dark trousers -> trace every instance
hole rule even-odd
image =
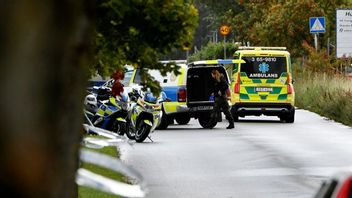
[[[214,100],[214,105],[213,110],[211,116],[212,121],[217,121],[218,115],[220,115],[221,111],[225,114],[226,118],[229,122],[231,124],[235,123],[234,122],[234,118],[233,120],[232,114],[231,114],[229,109],[230,109],[227,99],[225,97],[217,96]]]

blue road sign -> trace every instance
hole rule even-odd
[[[309,22],[310,29],[310,33],[325,33],[326,25],[325,21],[325,17],[310,17]]]

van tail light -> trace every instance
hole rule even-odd
[[[293,90],[292,84],[290,82],[287,86],[288,94],[292,94]]]
[[[226,95],[228,99],[231,99],[231,92],[229,88],[226,90]]]
[[[287,79],[287,83],[290,84],[291,82],[291,78],[290,74],[288,74]]]
[[[234,93],[238,93],[236,94],[240,93],[240,80],[241,82],[240,77],[240,73],[238,73],[237,81],[236,82],[234,88]]]
[[[177,92],[178,103],[179,102],[186,102],[187,95],[186,90],[185,88],[179,88]]]

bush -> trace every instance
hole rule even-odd
[[[315,73],[310,73],[306,72],[305,74],[298,77],[295,84],[296,96],[296,106],[305,109],[315,112],[330,119],[340,122],[347,125],[352,126],[352,81],[344,76],[340,75],[323,74]]]
[[[202,47],[202,49],[198,52],[188,57],[188,62],[191,62],[201,60],[209,60],[220,59],[224,59],[224,44],[223,42],[215,43],[209,42],[206,46]],[[227,43],[226,44],[226,58],[228,59],[232,59],[233,57],[234,52],[238,49],[238,45],[235,44],[231,42]]]

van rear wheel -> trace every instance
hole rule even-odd
[[[191,118],[189,115],[179,115],[181,116],[176,116],[175,118],[176,122],[180,125],[183,125],[188,124]]]
[[[198,120],[200,125],[204,128],[211,129],[215,127],[217,123],[216,121],[211,121],[211,119],[209,115],[203,115],[199,117]]]

